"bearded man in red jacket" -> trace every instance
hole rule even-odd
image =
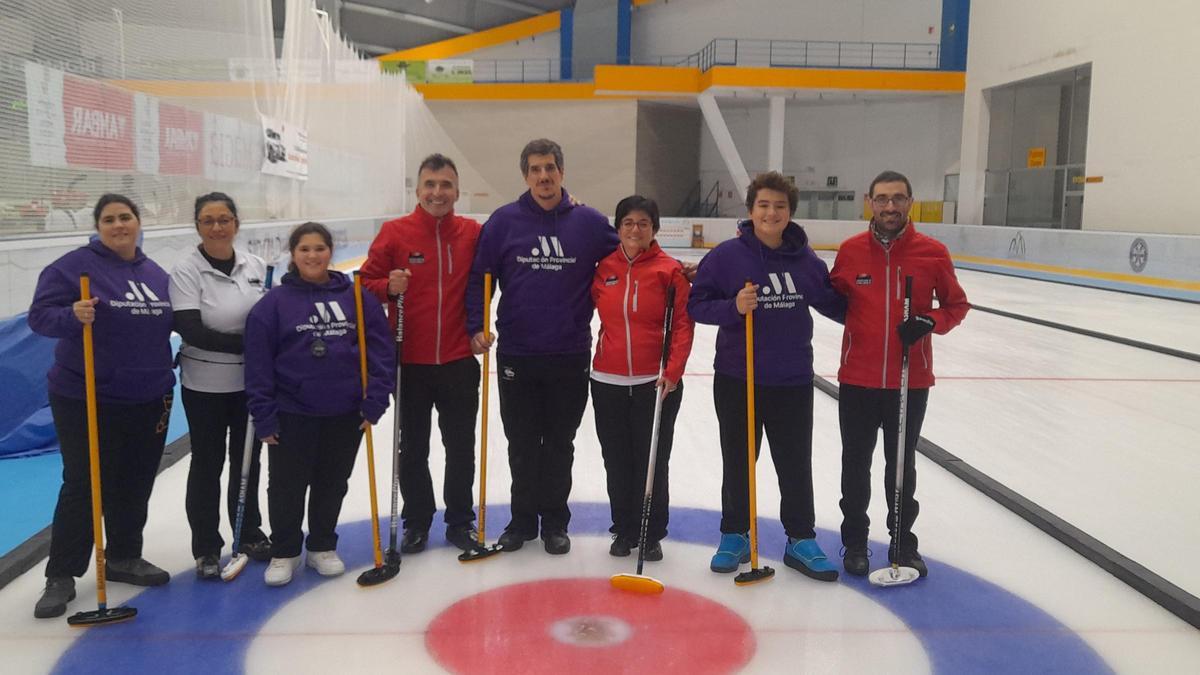
[[[447,541],[465,551],[472,549],[477,538],[473,502],[475,428],[479,397],[480,367],[472,351],[466,328],[465,292],[469,273],[481,227],[477,221],[455,215],[454,206],[459,196],[457,169],[452,159],[434,153],[420,163],[416,191],[418,204],[411,214],[383,223],[360,270],[364,285],[389,307],[393,329],[396,324],[396,299],[403,293],[405,324],[401,361],[404,372],[397,414],[403,415],[400,448],[400,491],[404,501],[402,554],[424,551],[436,508],[429,461],[432,407],[438,408],[438,423],[447,455],[443,490]]]
[[[899,422],[900,369],[903,350],[910,349],[902,513],[895,563],[916,569],[923,578],[928,570],[917,549],[918,541],[912,530],[919,506],[915,498],[916,477],[914,452],[925,414],[930,388],[934,383],[931,333],[945,334],[962,321],[970,306],[957,279],[949,252],[942,243],[917,231],[907,214],[912,202],[911,184],[903,174],[886,170],[873,180],[866,198],[874,215],[867,230],[841,243],[831,275],[832,286],[848,300],[839,373],[839,418],[843,448],[841,488],[843,563],[846,572],[861,577],[869,572],[868,550],[870,469],[879,428],[884,432],[885,481],[889,533],[897,533],[894,499]],[[904,321],[903,312],[905,277],[914,277],[910,317]]]

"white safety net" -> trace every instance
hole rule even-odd
[[[311,0],[286,0],[284,30],[277,43],[270,0],[0,0],[0,225],[0,236],[91,228],[90,207],[103,192],[126,193],[142,207],[145,226],[190,223],[194,197],[213,190],[225,191],[237,200],[243,221],[391,215],[406,212],[414,203],[411,172],[426,153],[443,152],[458,162],[465,201],[458,210],[469,211],[469,194],[491,191],[458,151],[414,89],[399,75],[381,73],[377,63],[353,51]]]

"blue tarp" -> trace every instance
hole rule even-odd
[[[53,356],[56,340],[35,334],[30,329],[24,313],[0,321],[0,459],[30,456],[56,451],[58,446],[48,403],[46,374],[53,363]]]

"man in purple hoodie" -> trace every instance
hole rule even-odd
[[[496,210],[482,228],[467,289],[467,328],[476,354],[492,347],[492,340],[483,332],[483,274],[490,271],[499,284],[497,365],[501,415],[509,445],[509,462],[512,475],[512,518],[498,542],[505,551],[517,550],[540,533],[547,553],[561,555],[571,549],[567,529],[571,514],[566,502],[570,492],[574,448],[573,441],[587,403],[593,305],[590,289],[596,264],[615,249],[620,240],[605,216],[591,208],[576,204],[563,187],[563,152],[556,142],[541,138],[526,144],[519,163],[529,189],[518,200]]]
[[[688,301],[688,312],[696,322],[718,326],[713,387],[723,461],[721,541],[709,567],[716,572],[734,572],[750,558],[747,531],[749,527],[748,505],[745,314],[754,311],[754,363],[757,435],[766,432],[781,491],[780,517],[788,538],[783,559],[787,565],[814,579],[833,582],[839,574],[816,543],[811,458],[813,413],[812,322],[810,307],[840,323],[844,321],[847,301],[832,288],[827,267],[810,248],[805,230],[791,220],[798,202],[799,192],[776,171],[758,175],[747,190],[746,203],[750,218],[739,224],[739,237],[721,243],[702,260]]]

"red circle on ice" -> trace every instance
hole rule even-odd
[[[433,619],[426,634],[426,648],[442,666],[455,673],[511,672],[584,675],[589,673],[650,672],[727,673],[742,669],[755,651],[755,637],[749,626],[739,615],[720,604],[696,594],[669,588],[661,595],[640,595],[614,589],[607,579],[574,578],[531,582],[498,588],[460,600]]]

